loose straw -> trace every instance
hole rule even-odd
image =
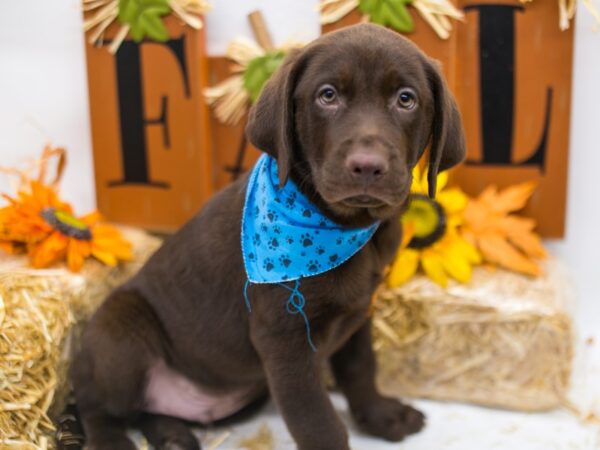
[[[100,45],[104,39],[104,34],[108,27],[118,18],[119,4],[119,0],[83,0],[83,11],[91,15],[84,22],[84,32],[90,32],[88,39],[89,43],[93,45]],[[202,29],[203,23],[199,16],[203,15],[210,10],[210,4],[205,0],[169,0],[169,6],[174,14],[187,25],[195,29]],[[119,29],[108,48],[110,53],[115,54],[129,32],[130,26],[122,23]]]
[[[445,40],[449,39],[452,26],[450,18],[457,20],[464,21],[464,14],[458,9],[448,0],[414,0],[411,4],[419,12],[422,17],[432,28],[439,37]]]
[[[464,14],[452,4],[450,0],[415,0],[409,4],[414,7],[440,38],[445,40],[449,38],[452,27],[449,18],[460,20],[464,20]],[[359,7],[359,0],[322,0],[318,6],[322,24],[330,24],[338,21]]]

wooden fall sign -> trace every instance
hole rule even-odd
[[[186,26],[172,16],[164,19],[170,38],[165,42],[143,41],[139,44],[125,39],[114,56],[104,46],[96,47],[86,43],[93,148],[98,210],[110,220],[163,231],[174,230],[191,217],[213,193],[211,140],[209,112],[202,97],[202,88],[208,85],[208,72],[204,29],[196,30]],[[109,45],[121,26],[114,22],[106,31],[105,44]]]
[[[247,122],[247,113],[245,113],[239,122],[232,124],[226,124],[219,120],[215,114],[211,115],[211,124],[214,159],[215,163],[213,175],[216,189],[220,189],[234,181],[251,167],[261,154],[245,137],[245,126]],[[272,51],[274,47],[272,39],[262,13],[257,10],[250,13],[247,17],[257,43],[266,51]],[[209,57],[210,82],[211,86],[217,85],[231,76],[231,70],[235,63],[226,57]]]
[[[559,31],[559,13],[556,2],[538,1],[525,4],[516,1],[458,0],[456,5],[465,12],[465,23],[458,22],[448,40],[441,40],[426,22],[415,15],[415,31],[407,36],[429,55],[442,63],[447,80],[459,103],[467,136],[467,159],[465,164],[453,171],[453,178],[469,195],[476,195],[491,183],[503,187],[527,180],[537,180],[538,188],[523,213],[537,220],[539,233],[546,237],[560,237],[564,236],[572,72],[573,30]],[[361,21],[360,14],[354,11],[338,22],[323,27],[324,33]]]
[[[221,189],[237,179],[242,174],[250,169],[261,153],[247,141],[245,134],[246,114],[237,125],[229,125],[221,123],[215,116],[211,114],[211,128],[214,166],[212,175],[214,182],[215,190]],[[209,56],[210,85],[215,85],[231,76],[230,67],[232,63],[228,58],[220,56]]]

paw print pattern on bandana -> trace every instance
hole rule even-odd
[[[285,204],[288,209],[292,209],[295,207],[297,195],[296,192],[291,192],[293,193],[288,194],[285,201]]]
[[[304,277],[317,275],[342,264],[358,251],[372,236],[377,229],[378,223],[366,228],[347,229],[341,227],[322,214],[316,206],[298,190],[293,181],[288,181],[284,187],[280,188],[275,159],[265,155],[259,159],[249,178],[242,222],[242,247],[245,269],[251,283],[278,283],[297,280]]]
[[[285,268],[289,267],[292,261],[289,256],[290,255],[281,255],[279,258],[279,263]]]
[[[269,258],[266,258],[264,261],[263,265],[264,269],[268,272],[272,270],[274,267],[273,261]]]
[[[277,238],[273,237],[269,237],[268,244],[268,248],[273,251],[279,247],[279,242]]]
[[[304,247],[308,247],[313,245],[313,238],[311,234],[305,233],[306,234],[302,234],[300,240],[303,246]]]
[[[307,265],[307,268],[310,273],[314,273],[318,271],[321,267],[321,266],[317,260],[310,260]]]
[[[277,221],[278,217],[278,213],[270,209],[267,212],[266,217],[269,222],[272,223],[276,221]]]

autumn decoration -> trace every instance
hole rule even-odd
[[[235,125],[244,117],[250,107],[258,98],[264,85],[282,63],[287,53],[296,48],[301,48],[305,44],[298,42],[290,41],[278,47],[274,46],[263,18],[259,10],[249,14],[249,20],[257,42],[243,37],[234,39],[227,48],[226,55],[233,63],[232,68],[232,75],[217,85],[205,89],[204,94],[207,104],[213,108],[216,118],[222,123],[229,125]]]
[[[414,8],[432,28],[441,39],[448,39],[452,28],[450,19],[463,20],[465,15],[448,0],[322,0],[319,5],[322,25],[336,22],[354,10],[358,9],[363,14],[366,21],[390,27],[402,33],[411,33],[414,29],[414,23],[408,7]]]
[[[104,39],[104,33],[111,24],[116,21],[121,25],[117,34],[108,47],[109,51],[114,54],[129,34],[135,42],[140,42],[145,38],[149,38],[155,41],[162,42],[168,40],[168,33],[162,18],[172,13],[189,26],[195,29],[200,29],[204,25],[199,17],[209,11],[211,5],[205,0],[83,0],[83,10],[86,15],[86,19],[84,23],[84,31],[89,33],[88,39],[91,44],[100,45]]]
[[[577,0],[558,0],[559,18],[559,27],[562,31],[569,29],[577,8]],[[600,13],[592,0],[582,0],[582,3],[595,20],[595,26],[596,30],[600,24]],[[524,4],[533,2],[535,0],[518,0]]]
[[[328,24],[336,22],[351,12],[357,10],[364,15],[364,20],[390,27],[402,33],[410,33],[415,29],[410,9],[414,8],[431,27],[441,39],[448,39],[452,30],[452,24],[450,19],[464,21],[464,15],[462,11],[454,6],[450,0],[321,0],[319,6],[322,24]],[[577,0],[558,0],[559,20],[559,26],[561,30],[569,29],[576,10]],[[592,0],[581,0],[584,6],[594,18],[596,22],[595,29],[600,25],[600,13]],[[531,3],[535,0],[519,0],[523,4]]]
[[[463,220],[464,211],[468,203],[468,197],[458,188],[447,188],[448,173],[441,173],[437,178],[437,192],[435,200],[428,197],[427,171],[421,171],[417,165],[414,170],[408,210],[402,217],[404,235],[402,247],[389,273],[388,282],[389,286],[398,286],[409,280],[421,268],[426,275],[440,285],[447,286],[449,277],[466,284],[470,279],[473,265],[481,263],[481,257],[476,248],[461,235],[460,230]]]
[[[499,191],[496,186],[489,186],[476,199],[470,199],[463,213],[463,224],[461,228],[461,233],[467,240],[478,248],[485,262],[510,270],[530,275],[538,275],[542,272],[536,260],[546,256],[546,252],[541,243],[541,238],[534,233],[535,223],[533,219],[518,216],[514,213],[523,208],[535,190],[536,184],[532,182],[525,182]]]
[[[423,171],[417,166],[414,170],[408,209],[402,217],[403,239],[401,247],[387,277],[388,286],[393,287],[402,285],[414,276],[419,269],[438,285],[446,287],[450,278],[465,284],[470,280],[473,266],[483,264],[491,268],[498,267],[535,277],[541,274],[539,260],[546,256],[540,237],[534,233],[535,221],[515,214],[525,206],[535,189],[535,182],[527,182],[499,190],[494,186],[488,186],[477,198],[470,198],[457,187],[447,188],[448,174],[444,172],[437,176],[437,191],[435,199],[428,197],[427,170]]]
[[[65,165],[66,157],[65,149],[46,147],[38,164],[39,172],[35,178],[23,171],[12,169],[4,171],[19,174],[20,180],[14,196],[1,194],[8,204],[0,209],[0,249],[12,254],[25,253],[29,256],[30,263],[35,268],[44,268],[65,260],[69,269],[76,272],[80,270],[86,258],[93,257],[107,265],[114,266],[120,261],[131,260],[131,245],[121,235],[117,229],[103,222],[99,213],[95,211],[82,216],[76,216],[70,204],[60,199],[57,188]],[[45,177],[49,163],[52,158],[58,158],[57,175],[52,183],[46,182]]]

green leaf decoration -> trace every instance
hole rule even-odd
[[[384,26],[388,26],[404,33],[408,33],[414,31],[414,24],[411,15],[406,7],[413,1],[411,0],[360,0],[359,4],[359,8],[361,12],[370,16],[370,21]]]
[[[119,21],[130,26],[130,32],[132,37],[135,42],[140,42],[143,38],[147,36],[156,41],[163,42],[168,40],[168,32],[161,18],[161,17],[170,13],[171,11],[167,0],[120,0],[118,17]]]
[[[275,51],[266,54],[266,55],[254,58],[249,63],[243,75],[244,88],[248,91],[252,104],[257,100],[265,84],[282,62],[285,56],[284,51]]]

